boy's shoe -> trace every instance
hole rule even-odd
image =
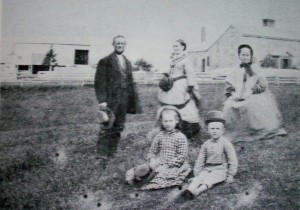
[[[102,155],[96,155],[95,160],[96,158],[96,163],[100,165],[100,167],[101,165],[103,169],[105,169],[107,164],[109,160],[109,158]]]
[[[182,196],[188,200],[191,200],[195,198],[195,195],[187,189],[186,189],[181,193],[182,195],[180,196]]]
[[[175,203],[181,203],[185,202],[189,200],[191,200],[195,198],[194,194],[193,194],[187,189],[186,189],[182,191],[175,200]]]

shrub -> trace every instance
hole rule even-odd
[[[261,65],[261,67],[268,68],[276,68],[276,60],[273,58],[272,57],[269,53],[268,55],[267,55],[263,58],[264,59],[260,61]]]
[[[134,68],[134,70],[138,70],[141,69],[145,71],[151,71],[151,69],[153,66],[153,65],[147,62],[142,58],[140,59],[138,59],[135,63],[135,65],[138,67]]]

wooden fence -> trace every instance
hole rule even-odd
[[[203,84],[220,83],[224,83],[226,78],[226,76],[222,75],[215,75],[210,73],[202,72],[201,73],[197,73],[196,76],[198,84]],[[280,85],[281,84],[295,84],[300,85],[300,73],[299,76],[285,76],[287,77],[281,76],[266,76],[268,83]],[[159,80],[163,77],[163,74],[151,74],[153,75],[148,75],[144,78],[137,78],[136,77],[135,82],[139,84],[158,84]]]
[[[78,85],[83,86],[87,84],[94,84],[94,73],[78,72],[52,72],[47,74],[41,73],[37,77],[33,78],[28,78],[18,79],[9,75],[5,76],[1,75],[1,84],[6,84],[23,86],[28,85],[53,85],[57,86],[74,85]],[[158,85],[159,81],[163,76],[163,74],[157,73],[146,73],[137,77],[134,74],[134,79],[135,83],[140,84],[149,84]],[[201,73],[196,73],[198,84],[225,83],[225,76],[216,75],[209,73]],[[295,84],[300,85],[300,75],[298,76],[291,76],[287,77],[281,76],[267,76],[268,83],[277,85],[284,84]]]

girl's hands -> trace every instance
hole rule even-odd
[[[156,168],[158,164],[158,160],[155,158],[150,158],[149,163],[150,168],[155,169]]]
[[[155,169],[156,172],[164,171],[168,169],[170,167],[166,164],[162,164],[164,165],[160,165],[156,168]]]

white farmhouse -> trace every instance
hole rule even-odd
[[[239,63],[237,49],[240,44],[248,44],[254,49],[254,62],[260,63],[267,55],[276,62],[272,68],[285,69],[290,69],[295,68],[299,69],[300,65],[300,32],[282,30],[275,27],[275,20],[271,19],[262,19],[262,26],[253,28],[245,26],[244,27],[231,25],[227,29],[218,39],[208,45],[208,47],[199,51],[189,52],[194,62],[195,69],[200,72],[204,72],[222,68],[228,68],[233,67]]]
[[[74,44],[52,43],[16,43],[14,53],[15,60],[14,62],[18,71],[18,72],[32,74],[36,74],[40,71],[48,71],[55,70],[53,71],[66,70],[71,70],[92,69],[89,65],[90,45],[80,44]],[[44,65],[43,62],[47,53],[52,49],[55,56],[55,60],[52,60],[49,65]]]

